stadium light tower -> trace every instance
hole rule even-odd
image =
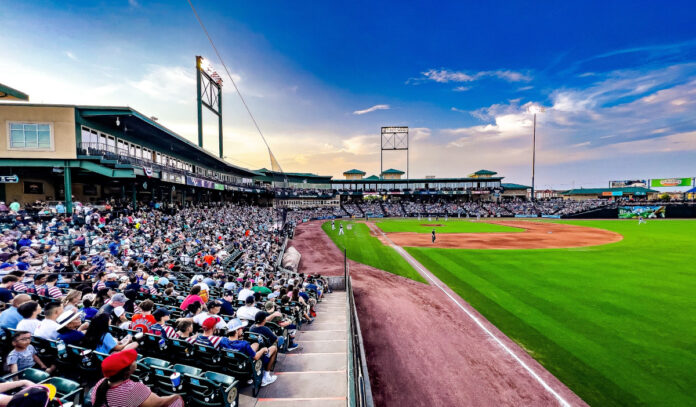
[[[535,161],[536,139],[536,117],[537,113],[541,113],[546,110],[542,107],[537,105],[531,105],[528,109],[529,112],[533,114],[533,147],[532,162],[531,197],[531,201],[535,201]]]

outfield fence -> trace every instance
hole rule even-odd
[[[348,405],[352,407],[374,407],[368,371],[358,315],[356,310],[346,250],[344,248],[344,269],[345,283],[348,306],[348,323],[349,327],[348,344],[348,391],[349,395],[348,400]]]

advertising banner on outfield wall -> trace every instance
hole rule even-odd
[[[620,206],[618,215],[620,219],[625,219],[638,218],[640,215],[644,218],[665,218],[666,212],[665,206]]]
[[[687,187],[691,186],[692,180],[691,178],[668,178],[666,179],[651,179],[650,187]]]
[[[618,180],[614,181],[610,181],[609,183],[609,187],[612,188],[636,187],[645,187],[649,186],[647,180]]]

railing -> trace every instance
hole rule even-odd
[[[179,167],[146,159],[142,156],[138,156],[127,149],[120,149],[116,146],[110,146],[103,143],[99,143],[83,142],[78,145],[77,151],[78,155],[85,155],[99,157],[109,160],[118,161],[118,163],[140,167],[147,167],[159,171],[164,171],[177,174],[184,176],[190,176],[203,179],[217,183],[242,187],[247,188],[255,188],[254,184],[242,183],[236,183],[232,181],[222,179],[218,177],[210,176]]]
[[[348,344],[349,354],[348,367],[349,371],[348,377],[349,407],[374,407],[365,353],[363,345],[363,340],[353,294],[350,278],[349,266],[347,260],[345,248],[344,251],[344,274],[349,316],[348,321],[349,327]]]
[[[284,239],[283,243],[279,252],[277,262],[276,260],[275,268],[276,272],[278,270],[282,263],[283,257],[287,246],[288,240],[288,239],[287,235]]]

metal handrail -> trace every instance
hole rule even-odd
[[[371,388],[359,320],[355,304],[350,275],[346,249],[344,249],[344,272],[349,316],[348,320],[349,326],[349,375],[348,379],[349,383],[349,406],[354,407],[374,407],[374,403]]]

